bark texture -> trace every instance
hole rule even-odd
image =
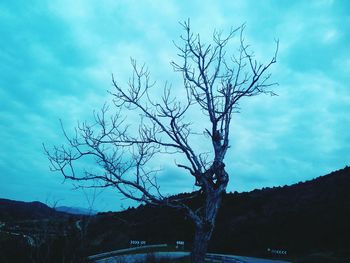
[[[191,254],[191,263],[197,263],[204,262],[205,256],[208,249],[209,242],[215,227],[215,223],[218,211],[221,205],[223,195],[227,186],[228,180],[228,175],[224,169],[224,165],[217,169],[219,170],[214,170],[214,176],[220,178],[216,184],[209,184],[207,190],[206,195],[205,202],[201,216],[198,219],[194,218],[195,224],[195,236],[193,242],[193,246]]]

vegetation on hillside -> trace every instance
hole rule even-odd
[[[242,193],[229,193],[224,195],[222,206],[212,240],[209,246],[209,251],[214,252],[293,259],[297,262],[347,262],[350,258],[350,241],[348,237],[350,229],[350,168],[345,168],[313,180],[289,186],[270,188]],[[16,262],[47,262],[75,262],[83,261],[85,256],[130,246],[130,240],[144,240],[149,244],[167,243],[172,244],[179,240],[185,241],[185,249],[190,250],[193,237],[193,223],[181,212],[165,207],[154,207],[141,205],[137,208],[130,208],[121,212],[109,212],[90,217],[58,213],[43,205],[36,203],[23,204],[19,202],[15,204],[3,199],[0,202],[0,262],[7,262],[17,256]],[[199,198],[190,199],[188,205],[196,207],[200,202]],[[287,255],[278,255],[272,251],[286,251]],[[30,209],[26,207],[40,207],[43,209]],[[29,236],[35,241],[32,245]],[[181,194],[186,197],[191,194]]]

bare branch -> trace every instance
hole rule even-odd
[[[204,43],[199,35],[192,33],[189,19],[181,24],[185,33],[180,36],[181,44],[175,44],[178,54],[178,61],[171,61],[172,68],[181,74],[184,86],[182,99],[169,83],[160,88],[150,79],[150,74],[145,64],[140,65],[131,57],[132,74],[126,86],[120,85],[112,74],[113,90],[108,91],[113,98],[113,106],[104,105],[101,110],[93,114],[93,121],[78,123],[73,136],[69,136],[60,122],[67,145],[55,146],[50,150],[44,144],[44,150],[50,162],[52,171],[60,172],[65,178],[76,182],[78,187],[113,187],[128,199],[155,205],[164,205],[185,210],[199,228],[204,226],[211,231],[221,200],[221,196],[225,192],[229,178],[225,168],[225,156],[230,146],[229,138],[232,115],[239,111],[239,103],[244,98],[262,94],[277,95],[271,90],[276,83],[270,82],[269,69],[276,61],[279,44],[276,40],[276,49],[270,60],[264,64],[256,60],[243,36],[245,25],[231,29],[226,35],[216,30],[213,34],[211,43]],[[192,207],[184,202],[183,198],[169,198],[163,194],[157,181],[157,175],[161,170],[159,159],[165,155],[180,156],[181,163],[175,162],[176,167],[183,169],[194,178],[199,194],[203,194],[204,202],[199,208]],[[238,51],[231,53],[230,41],[237,37],[239,41]],[[193,143],[198,141],[211,147],[210,152],[201,145]],[[203,115],[193,118],[192,112],[198,112]],[[162,93],[152,91],[159,88]],[[197,130],[200,125],[202,130]]]

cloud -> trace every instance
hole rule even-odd
[[[219,3],[215,1],[121,1],[103,0],[98,3],[94,1],[4,2],[0,4],[1,38],[7,40],[0,43],[0,98],[0,135],[2,139],[0,147],[1,191],[4,197],[45,200],[48,192],[70,203],[85,203],[83,195],[69,190],[72,186],[66,183],[62,186],[62,177],[49,173],[47,161],[42,151],[41,143],[62,144],[62,139],[58,119],[62,119],[68,130],[72,129],[78,120],[90,120],[92,111],[112,99],[106,91],[111,89],[111,74],[114,73],[119,83],[125,85],[130,75],[130,56],[147,64],[157,85],[155,93],[169,80],[177,94],[181,94],[181,75],[174,73],[168,62],[178,57],[172,41],[178,42],[182,30],[178,22],[190,18],[193,30],[200,33],[203,40],[209,41],[214,29],[222,29],[225,33],[231,27],[246,23],[245,38],[260,60],[267,61],[274,52],[274,38],[280,39],[278,62],[272,70],[272,80],[280,83],[276,90],[278,97],[261,96],[241,101],[241,114],[235,115],[232,124],[231,148],[227,156],[227,166],[231,177],[229,191],[243,191],[259,187],[287,184],[314,177],[346,165],[350,152],[349,134],[350,118],[347,114],[350,110],[349,83],[350,56],[348,47],[350,18],[347,12],[349,5],[346,1],[294,1],[287,4],[274,1],[229,1]],[[163,159],[164,173],[159,176],[165,192],[173,193],[192,190],[193,178],[175,167],[172,155]],[[107,189],[97,204],[102,209],[120,208],[119,197]],[[194,142],[197,150],[202,149],[203,137]],[[136,120],[137,116],[129,115],[129,119]],[[229,51],[234,51],[236,47],[232,44]],[[197,125],[198,130],[203,129],[202,125]]]

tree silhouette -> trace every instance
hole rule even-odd
[[[271,60],[264,64],[257,62],[243,38],[244,25],[230,31],[225,37],[221,32],[214,31],[211,44],[204,44],[199,35],[192,33],[189,20],[181,24],[185,33],[180,36],[181,44],[175,44],[178,51],[179,62],[171,62],[174,69],[182,75],[183,81],[182,94],[177,92],[176,97],[170,85],[165,85],[159,98],[151,92],[157,86],[151,81],[149,72],[145,66],[138,66],[135,60],[131,60],[133,72],[127,87],[121,86],[112,75],[113,89],[110,93],[116,108],[111,114],[108,106],[104,106],[100,112],[94,114],[94,122],[90,124],[86,122],[78,125],[75,136],[69,137],[63,129],[68,144],[51,150],[45,149],[53,171],[60,171],[65,178],[78,182],[80,186],[97,187],[114,187],[126,197],[137,201],[154,205],[164,205],[185,210],[189,218],[193,220],[195,227],[195,235],[191,257],[192,262],[204,262],[205,253],[215,225],[215,219],[221,203],[221,198],[226,189],[229,179],[224,160],[230,146],[229,141],[230,127],[233,113],[238,112],[240,99],[261,94],[276,95],[270,88],[277,83],[269,82],[270,75],[267,71],[276,61],[278,42]],[[192,195],[204,195],[203,202],[199,208],[194,208],[185,204],[183,198],[170,198],[161,192],[157,179],[158,170],[154,164],[159,157],[165,155],[174,156],[176,166],[187,171],[194,179],[195,185],[198,189]],[[232,54],[227,54],[227,43],[237,35],[239,40],[237,51]],[[136,112],[140,118],[135,129],[135,122],[128,122],[127,111]],[[96,162],[97,166],[84,169],[79,161],[91,158]],[[207,143],[211,149],[209,153],[198,146],[198,138]],[[200,133],[195,129],[204,126]],[[193,117],[195,112],[202,115]]]

